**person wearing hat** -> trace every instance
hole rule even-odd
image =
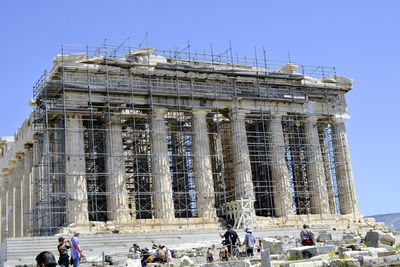
[[[129,252],[133,253],[132,254],[132,259],[140,259],[140,248],[135,242],[132,247],[129,250]]]
[[[79,262],[80,258],[82,258],[85,256],[82,254],[82,250],[80,248],[80,244],[79,239],[80,233],[79,231],[75,231],[74,234],[74,236],[71,241],[72,245],[71,254],[73,267],[75,267],[79,266]]]
[[[166,256],[164,248],[166,247],[162,244],[159,244],[159,245],[156,251],[157,251],[157,256],[154,261],[154,262],[158,262],[163,263],[165,262],[165,256]]]
[[[254,256],[254,249],[256,241],[256,240],[252,234],[252,230],[250,228],[246,228],[245,231],[246,232],[245,239],[243,243],[243,244],[246,248],[246,252],[248,256]]]

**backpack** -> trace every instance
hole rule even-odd
[[[236,231],[232,230],[229,230],[228,242],[230,241],[231,244],[235,245],[237,241],[238,237],[238,233],[237,235]]]

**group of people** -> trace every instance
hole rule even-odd
[[[151,250],[145,247],[146,248],[141,249],[140,246],[135,243],[129,250],[130,253],[132,253],[131,257],[136,260],[140,259],[142,267],[147,266],[147,263],[167,263],[167,264],[172,262],[172,257],[171,252],[165,245],[161,244],[157,245],[153,243]]]
[[[256,245],[256,240],[252,233],[252,230],[248,228],[245,229],[246,234],[243,243],[241,241],[236,231],[232,229],[232,225],[228,224],[224,234],[220,233],[220,237],[224,239],[222,243],[224,245],[219,252],[219,259],[223,261],[227,261],[240,255],[239,248],[244,245],[245,249],[245,256],[254,256],[254,248],[260,253],[263,251],[262,241],[260,239],[258,245]],[[153,243],[151,250],[146,247],[142,249],[136,243],[129,249],[132,259],[140,260],[142,267],[147,266],[147,263],[172,263],[172,258],[171,252],[166,246],[162,244],[157,245]],[[80,248],[79,238],[80,233],[76,230],[71,241],[59,236],[58,242],[59,241],[58,247],[59,255],[58,265],[62,267],[66,267],[71,264],[75,267],[79,266],[80,259],[84,257]],[[51,252],[45,251],[36,256],[37,265],[43,267],[52,267],[57,265],[54,255]],[[315,245],[314,233],[309,229],[309,225],[304,224],[300,234],[301,244],[304,246],[311,246]],[[212,262],[215,260],[214,251],[214,246],[211,246],[207,249],[206,256],[208,262]],[[69,256],[68,250],[71,250],[71,259]]]
[[[77,231],[75,231],[72,240],[67,240],[63,237],[59,237],[58,242],[59,243],[57,247],[59,254],[59,258],[57,262],[54,255],[51,252],[47,251],[42,252],[36,256],[36,261],[38,266],[43,267],[53,267],[57,266],[57,264],[61,267],[66,267],[71,264],[75,267],[79,266],[80,259],[84,257],[81,250],[80,245],[79,239],[80,233]],[[71,250],[71,259],[69,254],[69,250]]]
[[[256,248],[259,253],[262,248],[261,241],[257,247],[256,240],[252,233],[252,230],[249,228],[245,228],[246,235],[243,243],[241,241],[236,231],[232,229],[232,225],[228,224],[227,226],[227,230],[224,234],[220,233],[220,237],[225,239],[222,243],[224,246],[219,252],[219,256],[220,260],[227,261],[232,258],[239,256],[240,254],[239,248],[243,245],[245,249],[244,256],[254,256],[254,249]],[[207,254],[207,260],[209,257]]]

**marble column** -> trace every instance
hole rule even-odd
[[[7,238],[11,238],[15,237],[15,189],[15,179],[16,167],[15,165],[10,167],[9,171],[8,182],[8,188],[7,192],[8,198],[7,206],[8,204],[7,219],[8,223],[7,232]]]
[[[23,228],[23,216],[24,218],[23,209],[23,185],[22,185],[24,169],[24,156],[21,152],[17,156],[16,166],[15,177],[15,237],[22,237],[24,229]]]
[[[7,209],[7,194],[6,187],[8,182],[6,173],[3,173],[0,177],[0,226],[0,242],[2,242],[6,235],[7,215],[6,211]]]
[[[270,164],[273,188],[274,210],[276,216],[280,217],[294,214],[293,204],[291,191],[289,171],[288,168],[285,155],[285,145],[283,132],[282,125],[282,117],[278,115],[273,115],[269,121],[268,130],[270,134],[269,139],[269,145],[271,158],[271,162]]]
[[[151,143],[152,155],[151,159],[152,165],[152,180],[153,202],[154,217],[157,218],[170,219],[174,218],[174,210],[172,194],[172,187],[170,171],[167,139],[166,132],[166,126],[164,118],[166,110],[161,108],[154,108],[151,120]]]
[[[108,194],[107,197],[107,201],[108,219],[120,223],[128,223],[130,220],[128,201],[128,197],[126,185],[125,161],[124,156],[121,119],[117,116],[111,116],[106,134],[106,150],[107,154],[106,165],[106,170],[108,174],[106,185]]]
[[[331,124],[332,138],[334,153],[336,176],[341,214],[354,214],[358,215],[359,211],[356,197],[354,181],[351,162],[346,133],[345,126],[343,121],[336,121]]]
[[[323,160],[320,148],[317,124],[317,117],[308,117],[304,123],[305,136],[306,140],[307,166],[307,173],[310,193],[311,203],[311,214],[330,214],[328,193],[326,184],[325,173],[324,169]]]
[[[231,115],[232,139],[233,162],[234,168],[235,194],[237,200],[242,199],[255,199],[254,194],[252,178],[252,174],[250,161],[250,157],[247,142],[247,137],[245,125],[245,112],[241,110],[233,109]]]
[[[66,170],[65,181],[66,193],[68,194],[67,205],[67,223],[74,223],[77,225],[85,225],[89,224],[88,213],[87,184],[85,175],[86,171],[85,157],[84,142],[83,129],[82,116],[78,115],[72,115],[72,114],[67,117],[65,125],[65,166]]]
[[[193,151],[193,171],[195,186],[197,194],[196,203],[198,217],[207,218],[216,218],[214,187],[214,183],[212,173],[212,168],[210,154],[209,140],[207,123],[206,119],[207,111],[197,109],[193,111],[192,125],[193,137],[192,143]]]
[[[23,225],[24,229],[23,236],[33,236],[33,218],[32,213],[33,203],[32,198],[34,194],[34,184],[32,168],[33,164],[33,152],[32,145],[25,145],[24,164],[23,190],[23,211],[24,215],[23,220]]]
[[[325,134],[325,130],[328,124],[324,123],[318,125],[318,129],[320,142],[320,146],[323,159],[324,168],[325,172],[326,184],[327,188],[328,196],[330,211],[331,214],[336,214],[335,196],[334,194],[332,180],[331,172],[328,154],[327,148],[327,144]]]

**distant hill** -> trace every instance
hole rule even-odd
[[[390,227],[392,224],[394,227],[395,231],[400,232],[400,213],[392,213],[390,214],[383,214],[379,215],[367,216],[365,217],[369,217],[376,218],[374,219],[378,222],[384,222],[387,227]]]

